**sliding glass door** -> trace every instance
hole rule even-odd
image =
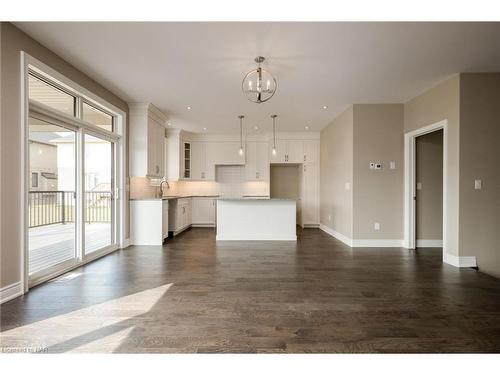
[[[72,264],[76,261],[78,255],[77,250],[76,190],[77,184],[77,135],[76,131],[45,121],[30,116],[29,121],[29,180],[28,203],[28,238],[29,272],[30,276],[49,274],[53,269]]]
[[[28,285],[31,286],[55,276],[80,264],[118,248],[119,211],[115,194],[116,190],[115,183],[120,177],[117,173],[117,156],[121,138],[116,132],[116,116],[104,107],[72,90],[67,86],[53,81],[39,72],[29,70],[27,78],[28,96],[27,150],[26,177],[27,201],[25,213],[27,244],[26,248]]]
[[[115,223],[114,174],[114,153],[115,147],[112,141],[103,139],[89,134],[85,134],[84,141],[85,158],[84,159],[84,211],[85,217],[84,234],[84,243],[85,255],[88,255],[115,243],[114,223]]]

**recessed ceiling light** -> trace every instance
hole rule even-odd
[[[171,122],[167,122],[167,125],[170,126],[171,126]]]
[[[305,129],[308,130],[309,128],[309,126],[305,126]]]
[[[258,130],[260,128],[258,126],[254,126],[254,130]]]
[[[188,109],[186,110],[190,110],[193,108],[190,106],[185,107]]]
[[[203,127],[203,130],[207,130],[207,128],[205,127]]]
[[[328,106],[325,105],[321,108],[325,110],[328,109]]]

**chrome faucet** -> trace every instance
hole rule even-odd
[[[166,183],[168,189],[170,189],[170,188],[169,184],[167,180],[163,180],[160,182],[159,189],[160,197],[163,197],[163,189],[162,187],[163,183]]]

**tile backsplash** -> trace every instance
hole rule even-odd
[[[216,166],[216,181],[175,181],[169,182],[170,189],[165,189],[164,195],[219,195],[226,198],[238,198],[246,195],[261,196],[268,196],[270,192],[269,181],[245,181],[245,171],[243,166]],[[159,181],[151,181],[145,177],[131,177],[130,182],[130,194],[131,198],[149,198],[154,197],[158,188]]]

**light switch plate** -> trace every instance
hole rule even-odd
[[[474,189],[477,190],[481,190],[482,186],[482,180],[478,180],[476,179],[474,183]]]
[[[395,161],[391,161],[390,164],[390,169],[395,169],[396,167],[396,163]]]
[[[374,230],[378,230],[376,231],[380,230],[380,223],[376,222],[374,224]]]
[[[422,188],[422,183],[420,182],[419,181],[416,185],[417,190],[421,190]]]
[[[347,182],[345,184],[345,190],[350,190],[350,184],[351,183]]]

